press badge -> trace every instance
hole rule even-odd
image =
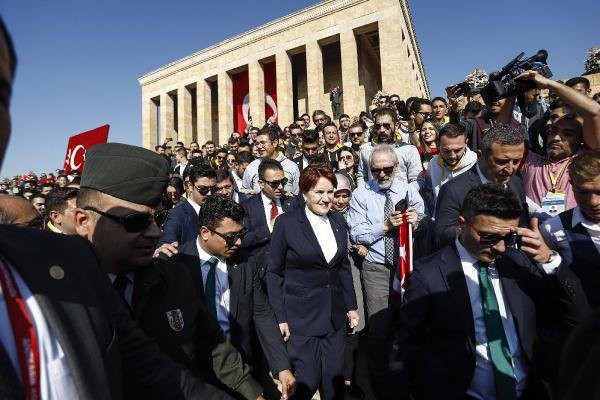
[[[543,211],[552,216],[557,215],[565,210],[566,192],[558,190],[555,192],[548,192],[542,200],[541,204]]]

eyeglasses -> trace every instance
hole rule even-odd
[[[206,227],[211,232],[216,234],[222,238],[225,242],[228,247],[230,247],[234,246],[237,241],[241,239],[247,234],[248,230],[244,229],[238,232],[224,234],[210,228]]]
[[[208,186],[200,185],[197,186],[195,185],[192,186],[202,195],[207,195],[208,193],[212,193],[211,194],[217,191],[218,189],[216,185],[212,186]]]
[[[496,233],[489,233],[481,232],[476,229],[473,224],[466,220],[466,224],[472,228],[475,231],[479,237],[480,243],[486,245],[493,245],[503,240],[506,246],[511,247],[518,243],[519,237],[515,232],[510,232],[504,235]]]
[[[416,112],[421,115],[426,119],[428,119],[432,117],[432,114],[430,113],[420,111]]]
[[[363,135],[365,133],[362,131],[358,132],[350,132],[347,134],[351,137]]]
[[[123,216],[119,216],[99,210],[91,206],[83,207],[84,210],[92,211],[98,214],[122,225],[127,232],[134,233],[144,232],[153,222],[155,222],[164,221],[166,216],[167,210],[154,211],[154,213],[132,212]]]
[[[280,185],[284,186],[287,184],[288,180],[288,178],[282,178],[284,179],[271,181],[263,180],[261,179],[262,182],[267,184],[274,190],[276,190]]]
[[[392,128],[392,124],[388,123],[384,123],[380,124],[379,123],[375,123],[374,125],[374,129],[379,131],[382,126],[385,130],[391,130]]]
[[[384,172],[385,175],[390,175],[393,173],[395,166],[386,166],[388,167],[376,168],[371,168],[371,171],[374,176],[378,176],[382,173],[380,172]]]

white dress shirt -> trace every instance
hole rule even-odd
[[[306,215],[320,246],[326,261],[328,263],[332,260],[338,250],[336,238],[327,215],[323,216],[315,214],[306,206],[305,211]]]
[[[540,229],[540,231],[546,242],[551,248],[555,249],[564,254],[567,252],[572,260],[571,250],[566,233],[559,216],[556,216],[544,222],[544,223]],[[592,222],[584,216],[579,207],[575,207],[573,211],[571,228],[574,228],[577,224],[581,223],[586,230],[597,251],[600,253],[600,224]]]
[[[217,314],[217,322],[228,340],[230,336],[230,294],[229,279],[226,262],[223,257],[216,257],[218,261],[215,272],[215,284],[216,288],[215,293],[215,302]],[[214,257],[201,248],[198,239],[196,242],[199,255],[203,282],[203,286],[205,289],[207,276],[210,269],[209,259]]]
[[[261,197],[265,211],[266,222],[270,232],[272,232],[273,228],[271,224],[271,220],[270,216],[271,210],[271,202],[274,200],[269,198],[262,192],[261,193]],[[277,209],[278,211],[278,215],[283,213],[283,212],[280,199],[276,199],[278,200],[275,200]]]
[[[471,383],[467,391],[468,395],[480,400],[495,399],[495,383],[493,365],[490,358],[478,275],[478,268],[474,265],[478,260],[467,251],[458,240],[455,241],[462,267],[464,273],[472,310],[475,331],[475,339],[476,365]],[[489,269],[489,274],[497,301],[502,322],[512,359],[516,382],[517,398],[521,395],[527,383],[527,372],[518,335],[509,305],[504,299],[502,286],[496,269],[491,265]]]
[[[40,381],[41,399],[48,400],[76,399],[78,397],[73,378],[69,369],[68,363],[60,344],[52,332],[37,301],[17,271],[11,266],[7,264],[11,271],[22,298],[26,303],[34,324],[38,342],[40,357]],[[0,287],[0,343],[4,348],[12,364],[14,370],[22,383],[21,371],[10,318],[8,313],[1,285]]]
[[[190,205],[192,206],[196,213],[197,214],[199,214],[199,211],[201,206],[194,201],[191,197],[192,196],[188,196],[187,200]]]

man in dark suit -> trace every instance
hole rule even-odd
[[[417,399],[515,399],[520,398],[543,399],[543,394],[535,384],[533,365],[537,323],[549,316],[554,304],[547,290],[547,279],[539,268],[545,269],[553,262],[552,253],[540,238],[539,232],[517,227],[522,208],[521,203],[511,191],[498,184],[485,184],[472,189],[466,196],[459,220],[459,235],[453,244],[416,263],[404,294],[397,327],[394,332],[394,353],[390,365],[393,374],[386,377],[385,384],[377,385],[382,398],[408,398],[409,392]],[[514,234],[520,235],[523,251],[510,247],[516,243]],[[530,256],[538,265],[532,264]]]
[[[306,129],[302,134],[302,155],[297,157],[292,160],[296,163],[300,172],[307,166],[314,157],[318,155],[319,151],[319,135],[316,130]]]
[[[102,270],[96,253],[91,245],[81,238],[10,226],[0,226],[0,280],[2,284],[0,307],[0,398],[5,399],[42,398],[65,399],[78,398],[95,399],[147,398],[158,399],[209,398],[230,398],[218,390],[194,379],[161,354],[157,346],[132,321]],[[2,162],[10,131],[9,103],[11,86],[17,60],[8,34],[0,18],[0,98],[0,166]],[[16,347],[15,341],[33,343],[39,346]],[[25,312],[18,312],[13,306],[26,301]]]
[[[160,234],[160,230],[149,214],[160,201],[164,188],[160,179],[167,176],[168,170],[160,156],[144,148],[115,143],[96,145],[86,153],[86,169],[83,174],[75,214],[76,233],[86,238],[95,245],[104,261],[104,267],[123,302],[145,333],[156,340],[163,351],[173,359],[193,371],[196,376],[202,376],[235,391],[250,400],[261,399],[262,387],[250,376],[250,368],[243,364],[241,356],[224,338],[219,327],[197,296],[192,276],[184,265],[151,258],[153,248]],[[157,185],[140,184],[140,182],[157,181]]]
[[[159,246],[166,247],[171,245],[176,246],[192,241],[193,242],[197,236],[197,218],[199,210],[201,206],[208,196],[214,194],[216,190],[216,172],[210,167],[202,165],[192,169],[190,175],[187,189],[188,197],[187,201],[180,206],[170,210],[163,226],[163,231],[158,242]]]
[[[434,235],[438,248],[453,243],[456,237],[458,218],[461,212],[463,200],[470,189],[483,183],[491,182],[505,185],[516,195],[522,205],[522,213],[519,221],[521,226],[527,227],[529,223],[527,204],[521,179],[515,175],[517,171],[525,150],[525,146],[523,136],[518,130],[507,125],[494,125],[483,138],[481,148],[478,152],[479,158],[476,164],[470,169],[452,180],[452,184],[441,187],[436,203],[435,216]]]
[[[277,375],[282,384],[284,397],[292,394],[295,380],[291,372],[286,350],[272,309],[262,288],[255,263],[245,255],[238,251],[245,229],[243,225],[244,209],[236,203],[220,196],[211,196],[204,204],[200,211],[197,240],[180,246],[177,253],[172,260],[181,262],[188,266],[194,277],[199,295],[218,322],[225,335],[242,354],[247,361],[252,362],[260,353],[252,339],[257,335],[272,372]]]
[[[255,258],[260,269],[261,280],[265,276],[268,253],[268,248],[275,219],[281,214],[289,211],[293,208],[291,202],[292,198],[285,196],[283,188],[286,180],[282,166],[278,161],[268,159],[262,161],[258,169],[260,193],[240,203],[246,212],[244,223],[247,233],[242,241],[242,248],[250,253]]]

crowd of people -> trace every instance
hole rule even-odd
[[[281,128],[273,117],[262,127],[249,126],[245,132],[231,134],[226,143],[166,142],[150,150],[114,142],[89,148],[83,171],[26,174],[0,183],[0,394],[7,399],[136,398],[311,399],[318,390],[322,399],[358,398],[399,399],[586,399],[599,390],[594,368],[600,361],[597,343],[600,297],[600,102],[593,100],[588,79],[579,76],[560,83],[528,70],[516,78],[536,86],[524,92],[520,108],[512,96],[485,103],[477,93],[463,93],[458,86],[447,87],[446,97],[401,99],[397,94],[378,93],[366,111],[333,119],[322,109],[298,116],[292,124]],[[393,295],[392,282],[407,248],[399,246],[398,226],[410,224],[412,272],[402,286],[401,300]],[[0,43],[0,79],[10,88],[17,60],[3,25]],[[0,138],[9,138],[8,89],[0,127]],[[368,388],[357,383],[357,367],[369,372]],[[366,346],[367,365],[357,366],[359,347]]]

